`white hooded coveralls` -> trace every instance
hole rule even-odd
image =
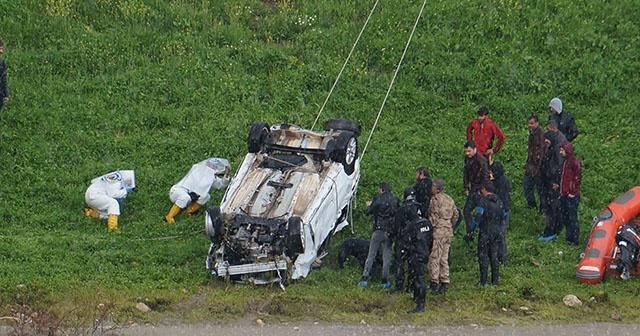
[[[220,158],[210,158],[193,165],[189,171],[178,183],[171,187],[169,194],[170,200],[179,207],[183,209],[187,207],[191,202],[190,191],[199,196],[196,202],[201,205],[206,204],[210,199],[209,191],[212,187],[216,189],[224,189],[229,183],[230,177],[219,177],[220,174],[225,174],[226,167],[230,167],[228,160]]]
[[[122,201],[127,195],[126,185],[131,188],[135,187],[135,175],[133,170],[126,170],[124,171],[118,171],[109,173],[92,180],[90,185],[85,194],[85,200],[88,206],[98,211],[100,218],[104,219],[111,215],[120,215],[120,206],[118,200]]]

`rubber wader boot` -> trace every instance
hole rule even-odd
[[[201,205],[195,202],[194,202],[185,209],[184,214],[186,215],[190,215],[194,213],[196,211],[201,207]]]
[[[168,214],[165,218],[165,221],[169,223],[175,223],[175,219],[174,218],[182,209],[178,206],[174,204],[173,204]]]
[[[96,219],[100,217],[99,213],[94,209],[90,208],[85,208],[84,211],[85,216],[88,217],[92,218],[96,218]]]
[[[111,231],[119,232],[118,229],[118,215],[108,215],[107,226],[108,226],[108,230]]]

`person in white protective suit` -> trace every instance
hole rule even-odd
[[[230,180],[229,176],[231,168],[228,160],[220,158],[209,158],[205,160],[193,165],[187,174],[176,184],[171,187],[169,194],[170,199],[173,204],[168,213],[165,217],[165,221],[169,223],[175,223],[175,216],[184,209],[184,214],[189,215],[193,213],[210,200],[209,192],[212,187],[216,189],[223,189],[229,184]]]
[[[89,207],[84,209],[85,216],[93,218],[107,219],[107,226],[109,231],[118,231],[118,218],[120,214],[120,204],[126,197],[129,192],[138,190],[135,183],[135,174],[133,170],[121,170],[112,172],[96,178],[92,180],[90,185],[85,194],[85,201]]]

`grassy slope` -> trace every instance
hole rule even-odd
[[[267,312],[272,319],[308,318],[356,322],[362,320],[392,323],[407,319],[404,312],[411,304],[408,297],[392,297],[374,289],[363,291],[355,286],[361,271],[353,264],[339,271],[333,261],[282,293],[279,289],[231,286],[209,279],[203,265],[207,244],[200,215],[169,226],[160,220],[169,208],[168,189],[196,162],[207,156],[228,157],[236,168],[246,151],[245,138],[252,121],[289,122],[310,127],[374,1],[261,2],[257,1],[35,1],[23,0],[0,4],[2,34],[9,71],[11,101],[0,113],[0,202],[2,223],[0,246],[0,302],[23,304],[45,310],[49,303],[62,303],[67,311],[107,301],[120,319],[152,320],[162,317],[226,320],[243,313]],[[353,223],[356,236],[368,237],[370,224],[362,212],[364,201],[374,195],[376,182],[388,180],[398,193],[412,182],[415,167],[423,164],[448,182],[448,192],[462,204],[461,180],[463,131],[479,105],[486,105],[507,135],[507,145],[499,155],[514,186],[512,195],[514,207],[510,229],[510,265],[504,269],[501,288],[478,291],[471,287],[478,277],[473,249],[454,238],[451,294],[429,299],[433,306],[428,318],[410,320],[416,323],[527,323],[610,320],[613,312],[620,312],[626,322],[640,322],[637,281],[610,280],[595,286],[580,285],[574,274],[581,250],[564,246],[561,241],[543,244],[536,241],[544,220],[525,210],[520,185],[527,140],[526,117],[534,112],[544,119],[549,98],[559,95],[577,119],[581,134],[574,143],[585,168],[580,213],[583,244],[594,216],[619,194],[640,183],[636,151],[640,100],[637,2],[555,1],[502,1],[491,4],[473,1],[430,1],[363,160],[361,185]],[[362,122],[364,145],[420,5],[382,3],[378,8],[320,119],[347,118]],[[118,169],[136,169],[140,191],[124,202],[120,236],[106,235],[104,224],[82,217],[83,193],[92,177]],[[602,290],[608,299],[579,309],[565,309],[559,301],[570,292],[585,300]],[[132,307],[142,299],[153,307],[154,313],[143,316]],[[343,231],[333,240],[333,249],[351,234]],[[518,307],[527,305],[535,314],[523,316]],[[223,193],[213,192],[214,203]]]

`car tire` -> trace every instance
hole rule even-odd
[[[288,223],[286,241],[286,255],[292,258],[299,254],[303,252],[302,237],[302,221],[300,217],[296,216],[289,218]]]
[[[344,170],[347,175],[351,175],[355,170],[355,166],[358,156],[358,142],[353,132],[345,131],[338,136],[330,147],[329,157],[336,162],[342,163]]]
[[[256,153],[262,150],[264,146],[265,141],[270,133],[269,125],[265,122],[255,122],[252,126],[247,140],[248,150],[249,153]]]
[[[325,122],[324,127],[324,131],[337,130],[343,130],[352,132],[356,137],[359,137],[361,133],[361,125],[354,121],[343,119],[330,119]]]
[[[207,209],[207,218],[205,221],[205,229],[206,233],[210,238],[212,243],[217,245],[222,239],[224,235],[224,227],[221,215],[221,211],[219,206],[212,206]]]

